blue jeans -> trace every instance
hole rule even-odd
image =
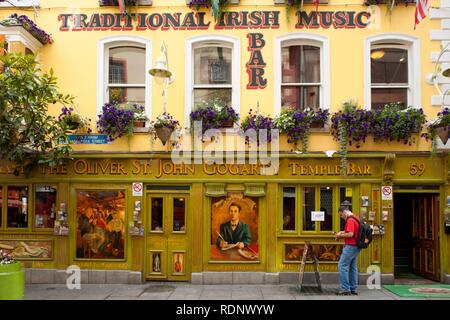
[[[361,249],[359,247],[350,245],[344,245],[344,246],[339,262],[338,266],[340,286],[341,291],[349,292],[352,291],[356,291],[358,284],[358,275],[357,262],[359,253]]]

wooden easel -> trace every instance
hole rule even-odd
[[[297,287],[298,292],[301,293],[303,283],[305,267],[308,252],[311,248],[312,252],[313,260],[314,267],[315,277],[319,291],[322,292],[321,281],[321,279],[318,266],[319,264],[317,256],[314,250],[313,249],[310,241],[306,241],[304,248],[301,262],[300,267],[298,280]]]

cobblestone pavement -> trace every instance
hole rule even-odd
[[[412,300],[427,300],[431,298],[401,298],[385,289],[375,290],[370,290],[365,287],[361,287],[358,296],[339,296],[335,294],[339,289],[335,286],[323,286],[323,293],[318,292],[317,288],[307,286],[300,294],[294,285],[196,285],[187,283],[165,282],[153,282],[140,285],[102,284],[82,284],[80,289],[69,290],[64,284],[26,284],[25,300]],[[442,300],[450,300],[450,299],[438,299]]]

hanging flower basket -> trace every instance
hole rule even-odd
[[[444,145],[446,145],[447,142],[449,137],[449,126],[441,126],[436,128],[436,133],[439,137]]]
[[[161,141],[164,146],[166,143],[169,139],[174,129],[169,127],[158,127],[160,128],[155,128],[155,131],[157,136]]]

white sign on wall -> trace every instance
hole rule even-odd
[[[133,184],[132,182],[132,188],[133,196],[142,196],[143,194],[143,183],[138,182],[134,182]]]
[[[382,200],[392,200],[393,198],[393,190],[392,186],[382,186],[381,189],[382,196]]]
[[[325,221],[325,212],[323,211],[312,211],[311,214],[311,220],[314,221]]]

